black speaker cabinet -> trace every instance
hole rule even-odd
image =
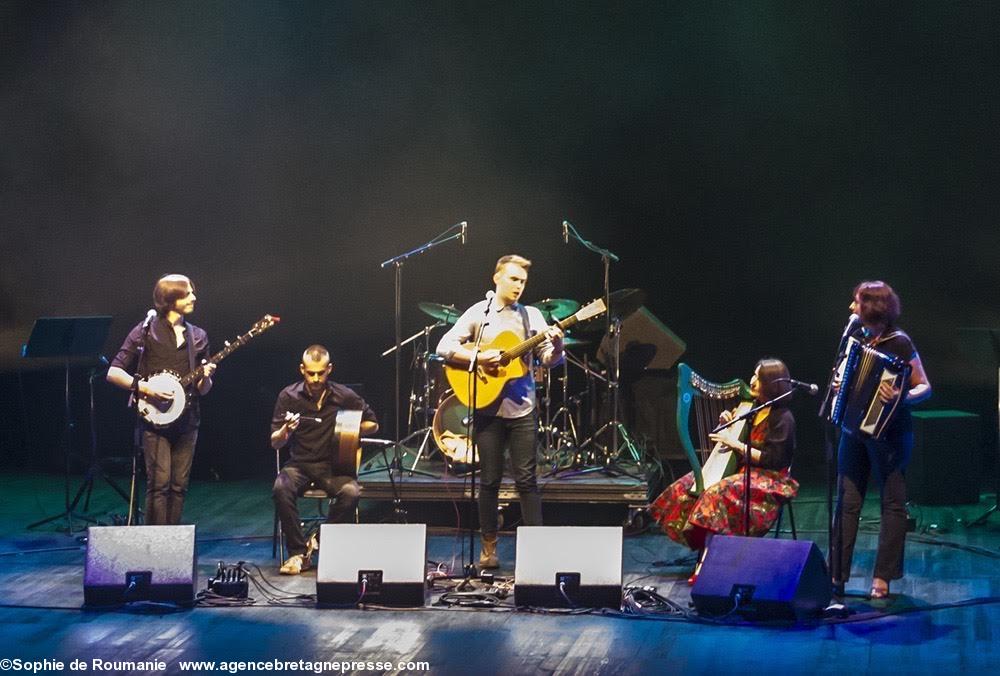
[[[815,543],[809,541],[729,536],[715,536],[709,544],[699,576],[692,589],[692,599],[698,614],[715,617],[735,613],[752,620],[796,620],[821,613],[831,600],[831,581],[824,559]]]
[[[192,603],[195,597],[197,581],[195,547],[195,525],[169,526],[89,527],[88,534],[84,578],[84,598],[86,606],[114,605],[132,601],[146,600],[182,603]]]
[[[664,370],[671,368],[686,349],[686,343],[645,307],[641,307],[622,321],[620,329],[619,347],[621,368],[627,372],[648,369]],[[598,349],[597,358],[606,365],[613,347],[610,338],[605,335]]]
[[[426,605],[426,524],[322,524],[320,531],[320,549],[316,580],[317,588],[317,605],[322,606],[350,606],[360,603],[404,607],[418,607]]]
[[[906,471],[907,493],[910,500],[923,505],[973,504],[979,502],[980,480],[980,416],[971,413],[953,410],[922,410],[913,412],[914,446],[909,466]]]
[[[516,606],[559,607],[601,607],[620,608],[622,596],[622,527],[531,527],[523,526],[517,529],[514,599]]]

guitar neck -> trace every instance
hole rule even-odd
[[[543,332],[529,338],[503,353],[503,361],[508,362],[512,360],[523,356],[532,350],[545,340],[546,334]],[[554,322],[560,329],[565,330],[574,325],[578,321],[575,314],[561,321]]]

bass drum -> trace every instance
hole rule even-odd
[[[441,401],[433,418],[432,431],[436,445],[451,463],[471,465],[473,460],[471,446],[467,431],[466,423],[470,414],[470,409],[459,401],[453,393]]]

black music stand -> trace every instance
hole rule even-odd
[[[59,519],[66,519],[68,533],[74,533],[74,517],[82,521],[96,521],[74,511],[84,489],[79,490],[74,500],[70,500],[70,482],[73,422],[70,395],[70,358],[83,358],[98,359],[107,337],[112,316],[86,316],[81,317],[43,317],[36,319],[28,341],[22,348],[22,358],[62,358],[64,366],[64,422],[63,445],[65,465],[64,477],[65,510],[60,513],[30,524],[27,528],[31,529]]]
[[[994,503],[986,512],[969,522],[968,526],[977,526],[986,524],[991,515],[1000,511],[1000,329],[980,328],[963,328],[958,329],[960,342],[963,352],[977,364],[992,366],[992,372],[997,372],[997,380],[995,384],[997,388],[997,455],[995,459],[994,476],[994,490],[995,498]]]

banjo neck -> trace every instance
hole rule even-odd
[[[225,341],[225,347],[212,355],[206,360],[206,364],[217,364],[258,335],[280,321],[280,317],[265,315],[262,319],[255,323],[250,330],[230,341]],[[179,379],[181,387],[186,389],[193,383],[202,376],[204,364],[197,366],[191,371]]]

